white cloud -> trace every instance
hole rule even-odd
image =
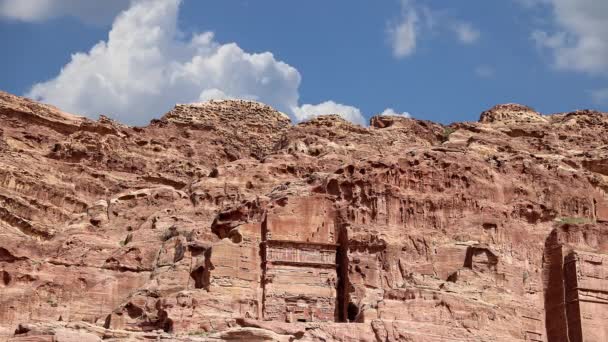
[[[394,58],[404,58],[414,54],[421,38],[435,32],[448,33],[454,33],[458,41],[464,44],[473,44],[479,40],[481,33],[472,23],[460,20],[441,10],[435,10],[423,5],[418,5],[415,0],[401,0],[401,17],[396,21],[389,22],[387,32]]]
[[[411,117],[410,113],[406,112],[404,112],[400,113],[391,108],[387,108],[379,115],[384,116],[399,116],[408,118],[412,118]]]
[[[107,114],[129,124],[143,124],[171,108],[174,104],[218,98],[244,98],[265,102],[281,111],[287,112],[298,105],[300,74],[296,69],[283,62],[276,60],[270,52],[255,54],[245,52],[236,43],[222,44],[216,42],[211,32],[196,35],[187,41],[180,40],[176,25],[180,0],[139,0],[115,19],[107,41],[98,42],[88,53],[73,54],[71,62],[64,66],[57,77],[47,82],[36,84],[26,96],[56,105],[66,110],[91,116]]]
[[[546,6],[551,12],[552,27],[533,31],[532,37],[540,47],[547,49],[552,53],[554,64],[558,69],[592,73],[608,74],[608,14],[608,0],[535,0],[533,4]]]
[[[597,89],[590,92],[593,102],[598,105],[608,105],[608,88],[600,88],[602,89]]]
[[[186,41],[180,38],[185,36],[177,28],[178,13],[181,0],[133,0],[131,7],[118,15],[114,21],[107,40],[99,42],[86,53],[76,53],[55,78],[35,85],[26,95],[40,101],[51,103],[65,110],[93,117],[104,114],[129,124],[143,125],[172,108],[174,104],[233,98],[249,99],[266,103],[285,113],[291,113],[294,120],[299,121],[323,114],[337,114],[354,123],[365,125],[366,120],[359,108],[329,101],[318,104],[299,104],[300,73],[293,67],[275,58],[271,52],[255,53],[244,52],[236,43],[221,44],[215,41],[213,32],[198,33]]]
[[[27,22],[38,22],[58,17],[67,16],[75,17],[85,22],[95,24],[102,24],[109,23],[115,15],[129,6],[130,0],[105,0],[101,1],[87,0],[0,0],[0,17]]]
[[[459,41],[465,44],[470,44],[474,43],[479,40],[480,36],[480,31],[473,27],[472,23],[464,22],[457,22],[453,25],[453,29]]]
[[[390,25],[388,30],[389,38],[393,51],[393,55],[397,58],[401,58],[409,56],[413,54],[416,48],[416,41],[419,29],[418,25],[419,17],[416,9],[412,7],[409,1],[402,0],[402,18],[397,22]]]
[[[366,121],[360,110],[356,107],[340,104],[333,101],[326,101],[316,105],[306,104],[299,107],[293,108],[294,115],[298,121],[307,120],[321,115],[336,114],[347,120],[360,125],[366,125]]]
[[[495,76],[495,71],[493,67],[486,65],[480,65],[475,68],[474,71],[477,76],[483,78],[491,78]]]
[[[533,31],[531,36],[539,48],[549,52],[552,57],[554,67],[560,70],[566,70],[580,72],[604,77],[608,75],[608,24],[608,0],[515,0],[527,8],[540,9],[545,13],[549,13],[550,26]],[[593,102],[597,105],[608,105],[608,88],[602,88],[588,92]]]
[[[515,1],[526,8],[530,9],[540,5],[545,4],[553,0],[515,0]]]

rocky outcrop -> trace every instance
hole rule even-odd
[[[519,124],[546,122],[545,118],[533,109],[527,106],[512,103],[508,104],[503,104],[497,105],[481,114],[480,122],[485,123],[521,123]]]
[[[523,105],[499,105],[481,114],[480,122],[455,123],[449,126],[402,117],[376,116],[366,129],[331,114],[293,125],[285,115],[256,102],[228,100],[178,106],[146,127],[128,127],[104,117],[94,121],[5,93],[0,93],[0,339],[13,341],[134,340],[217,341],[604,341],[607,336],[608,201],[608,115],[592,111],[542,115]]]

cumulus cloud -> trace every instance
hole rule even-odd
[[[0,0],[0,17],[15,20],[29,22],[38,22],[58,17],[69,16],[77,18],[87,23],[98,24],[103,24],[111,22],[115,15],[130,6],[130,0],[105,0],[101,1],[81,0]]]
[[[543,6],[551,12],[551,27],[536,30],[532,33],[532,37],[539,47],[546,49],[551,53],[555,65],[558,69],[592,73],[608,74],[608,23],[608,1],[604,0],[526,0],[533,6]]]
[[[402,112],[400,113],[391,108],[388,108],[384,110],[380,115],[385,116],[399,116],[408,118],[412,118],[411,117],[410,113],[406,112]]]
[[[201,102],[216,99],[248,99],[266,103],[283,112],[291,114],[295,122],[326,114],[337,114],[350,121],[364,126],[366,120],[358,108],[332,101],[300,105],[299,100],[299,88],[301,76],[297,69],[275,58],[271,52],[251,53],[244,51],[235,43],[222,44],[215,40],[213,32],[206,32],[184,39],[177,26],[178,13],[181,0],[133,0],[130,7],[115,18],[106,41],[99,42],[87,52],[76,53],[55,78],[34,85],[26,95],[40,101],[51,103],[65,110],[93,117],[104,114],[129,124],[143,125],[167,111],[177,103]]]
[[[333,101],[326,101],[315,105],[307,104],[293,108],[293,112],[297,121],[307,120],[320,115],[336,114],[351,122],[362,125],[366,124],[364,116],[358,108],[351,106],[337,103]]]
[[[480,31],[473,27],[472,23],[466,22],[456,22],[452,27],[457,37],[460,42],[466,44],[470,44],[474,43],[479,40],[481,34]]]
[[[36,84],[27,95],[38,100],[51,103],[69,111],[93,116],[107,114],[129,124],[143,124],[170,108],[177,102],[203,101],[214,98],[239,98],[255,100],[267,103],[282,111],[287,112],[298,105],[300,74],[296,69],[277,59],[269,52],[254,54],[245,52],[236,43],[222,44],[215,41],[213,33],[209,32],[195,35],[187,41],[182,41],[176,25],[180,0],[139,0],[115,19],[107,41],[98,42],[88,53],[75,53],[68,64],[64,66],[58,76],[46,82]]]

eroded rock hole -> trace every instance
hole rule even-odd
[[[4,271],[0,272],[0,280],[1,280],[0,284],[7,286],[11,283],[12,278],[8,272]]]
[[[348,322],[355,322],[359,313],[359,307],[355,304],[353,302],[349,302],[347,308]]]
[[[242,234],[237,230],[239,229],[233,229],[228,233],[228,237],[233,243],[237,244],[241,243],[243,239]]]
[[[497,225],[494,223],[483,223],[482,225],[483,229],[488,230],[496,231],[497,229]]]
[[[136,306],[131,303],[128,303],[125,308],[130,318],[135,319],[141,317],[143,314],[143,310],[140,308]]]
[[[190,273],[191,278],[194,280],[194,287],[197,289],[208,289],[209,283],[209,275],[205,267],[201,266],[196,268]]]
[[[13,262],[17,260],[17,258],[6,249],[4,248],[0,248],[0,261],[5,262],[9,262],[9,263]]]
[[[341,193],[338,181],[336,179],[332,179],[328,182],[327,187],[327,192],[332,195],[337,196],[339,197]]]
[[[172,333],[173,331],[173,320],[168,317],[168,313],[164,310],[160,310],[159,313],[159,325],[162,330],[168,333]]]

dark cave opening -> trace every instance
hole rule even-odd
[[[144,311],[141,308],[136,306],[131,303],[128,303],[125,308],[127,311],[127,313],[131,319],[136,319],[143,316]]]
[[[194,287],[197,289],[207,289],[209,285],[209,275],[204,266],[200,266],[196,268],[190,273],[190,277],[194,280]]]
[[[1,282],[4,286],[8,286],[11,282],[12,278],[10,274],[8,272],[4,271],[3,271],[1,272],[0,273],[2,282]]]
[[[348,322],[355,322],[360,311],[358,306],[352,302],[349,302],[348,305],[347,310],[347,314]]]

